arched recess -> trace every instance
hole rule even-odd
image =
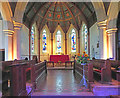
[[[50,45],[50,41],[51,37],[50,39],[50,33],[49,29],[47,25],[45,25],[42,29],[40,33],[40,52],[41,60],[40,58],[41,61],[48,60],[49,60],[49,55],[51,54],[49,54],[51,50]],[[46,46],[46,50],[45,48]],[[45,40],[45,38],[46,38],[46,39]],[[44,49],[45,49],[45,50],[44,51]]]
[[[74,55],[78,53],[78,32],[76,28],[71,24],[67,33],[67,43],[68,49],[67,47],[67,52],[70,57],[70,58]],[[72,30],[76,31],[75,32],[75,36],[76,34],[75,38],[76,36],[75,41],[76,47],[76,51],[72,51],[72,41],[73,43],[71,34],[73,33]]]
[[[80,38],[80,52],[81,54],[85,51],[88,55],[88,30],[87,25],[83,22],[81,27]]]
[[[53,35],[53,53],[54,55],[61,54],[65,54],[65,34],[61,27],[59,26],[61,25],[58,25]],[[57,52],[57,32],[60,31],[61,35],[61,52]]]

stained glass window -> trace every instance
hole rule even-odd
[[[46,34],[46,30],[43,30],[42,38],[42,42],[43,52],[47,52],[47,41]]]
[[[85,50],[87,53],[88,43],[88,34],[87,27],[84,23],[83,28],[83,32],[85,45]]]
[[[74,29],[73,28],[71,35],[71,50],[72,52],[76,52],[76,34]]]
[[[32,53],[34,53],[34,37],[35,39],[34,35],[35,31],[34,32],[34,27],[32,27],[31,32],[31,40],[32,46],[31,44]]]
[[[57,31],[56,39],[57,41],[57,52],[61,52],[61,32],[59,31]]]

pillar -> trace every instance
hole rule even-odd
[[[29,60],[31,60],[31,26],[29,29]]]
[[[90,32],[88,28],[88,54],[90,57]]]
[[[67,56],[67,33],[65,33],[65,53]]]
[[[98,23],[99,35],[99,54],[100,52],[99,57],[101,59],[107,59],[107,39],[106,26],[107,20],[103,20],[105,21],[102,21]]]
[[[38,62],[40,62],[40,30],[38,30],[39,34],[38,35]]]
[[[21,58],[21,50],[20,47],[21,49],[20,44],[20,37],[21,37],[20,33],[20,29],[22,25],[21,23],[14,21],[13,22],[14,26],[14,30],[13,41],[13,47],[14,55],[14,59],[16,59],[20,60]]]
[[[53,33],[51,33],[51,55],[53,55]]]
[[[117,28],[113,28],[111,29],[107,29],[106,32],[107,30],[108,39],[108,43],[109,45],[108,44],[109,53],[108,58],[111,58],[115,60],[116,58],[116,34]]]
[[[4,42],[5,40],[5,47],[4,45],[5,49],[5,61],[12,60],[13,58],[13,35],[14,33],[13,28],[13,24],[9,21],[3,21],[3,31],[5,35]]]

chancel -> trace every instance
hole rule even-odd
[[[0,87],[0,97],[12,96],[16,96],[41,97],[39,98],[48,97],[68,97],[72,98],[87,97],[96,97],[101,96],[104,98],[120,98],[120,4],[119,0],[113,1],[96,0],[84,1],[63,1],[52,1],[52,0],[44,2],[38,0],[34,0],[34,2],[30,0],[22,1],[24,0],[16,0],[16,2],[11,0],[1,0],[0,3],[0,68],[1,72]]]

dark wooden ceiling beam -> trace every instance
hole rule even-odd
[[[75,27],[76,27],[78,31],[79,29],[79,27],[76,21],[75,17],[72,12],[68,6],[64,1],[63,3],[65,6],[69,11],[72,16],[73,19],[75,23]]]
[[[39,8],[31,19],[30,25],[31,27],[34,22],[35,18],[39,12],[44,6],[45,5],[48,3],[43,3],[45,4],[41,4],[43,5],[39,7]]]
[[[75,3],[71,2],[70,2],[73,6],[74,4],[74,6],[80,13],[82,17],[84,22],[87,24],[87,19],[83,12],[81,11]]]
[[[83,2],[86,7],[90,12],[90,13],[94,13],[92,11],[86,3],[87,2]]]
[[[31,5],[30,9],[25,13],[28,14],[29,13],[35,4],[35,2]]]

